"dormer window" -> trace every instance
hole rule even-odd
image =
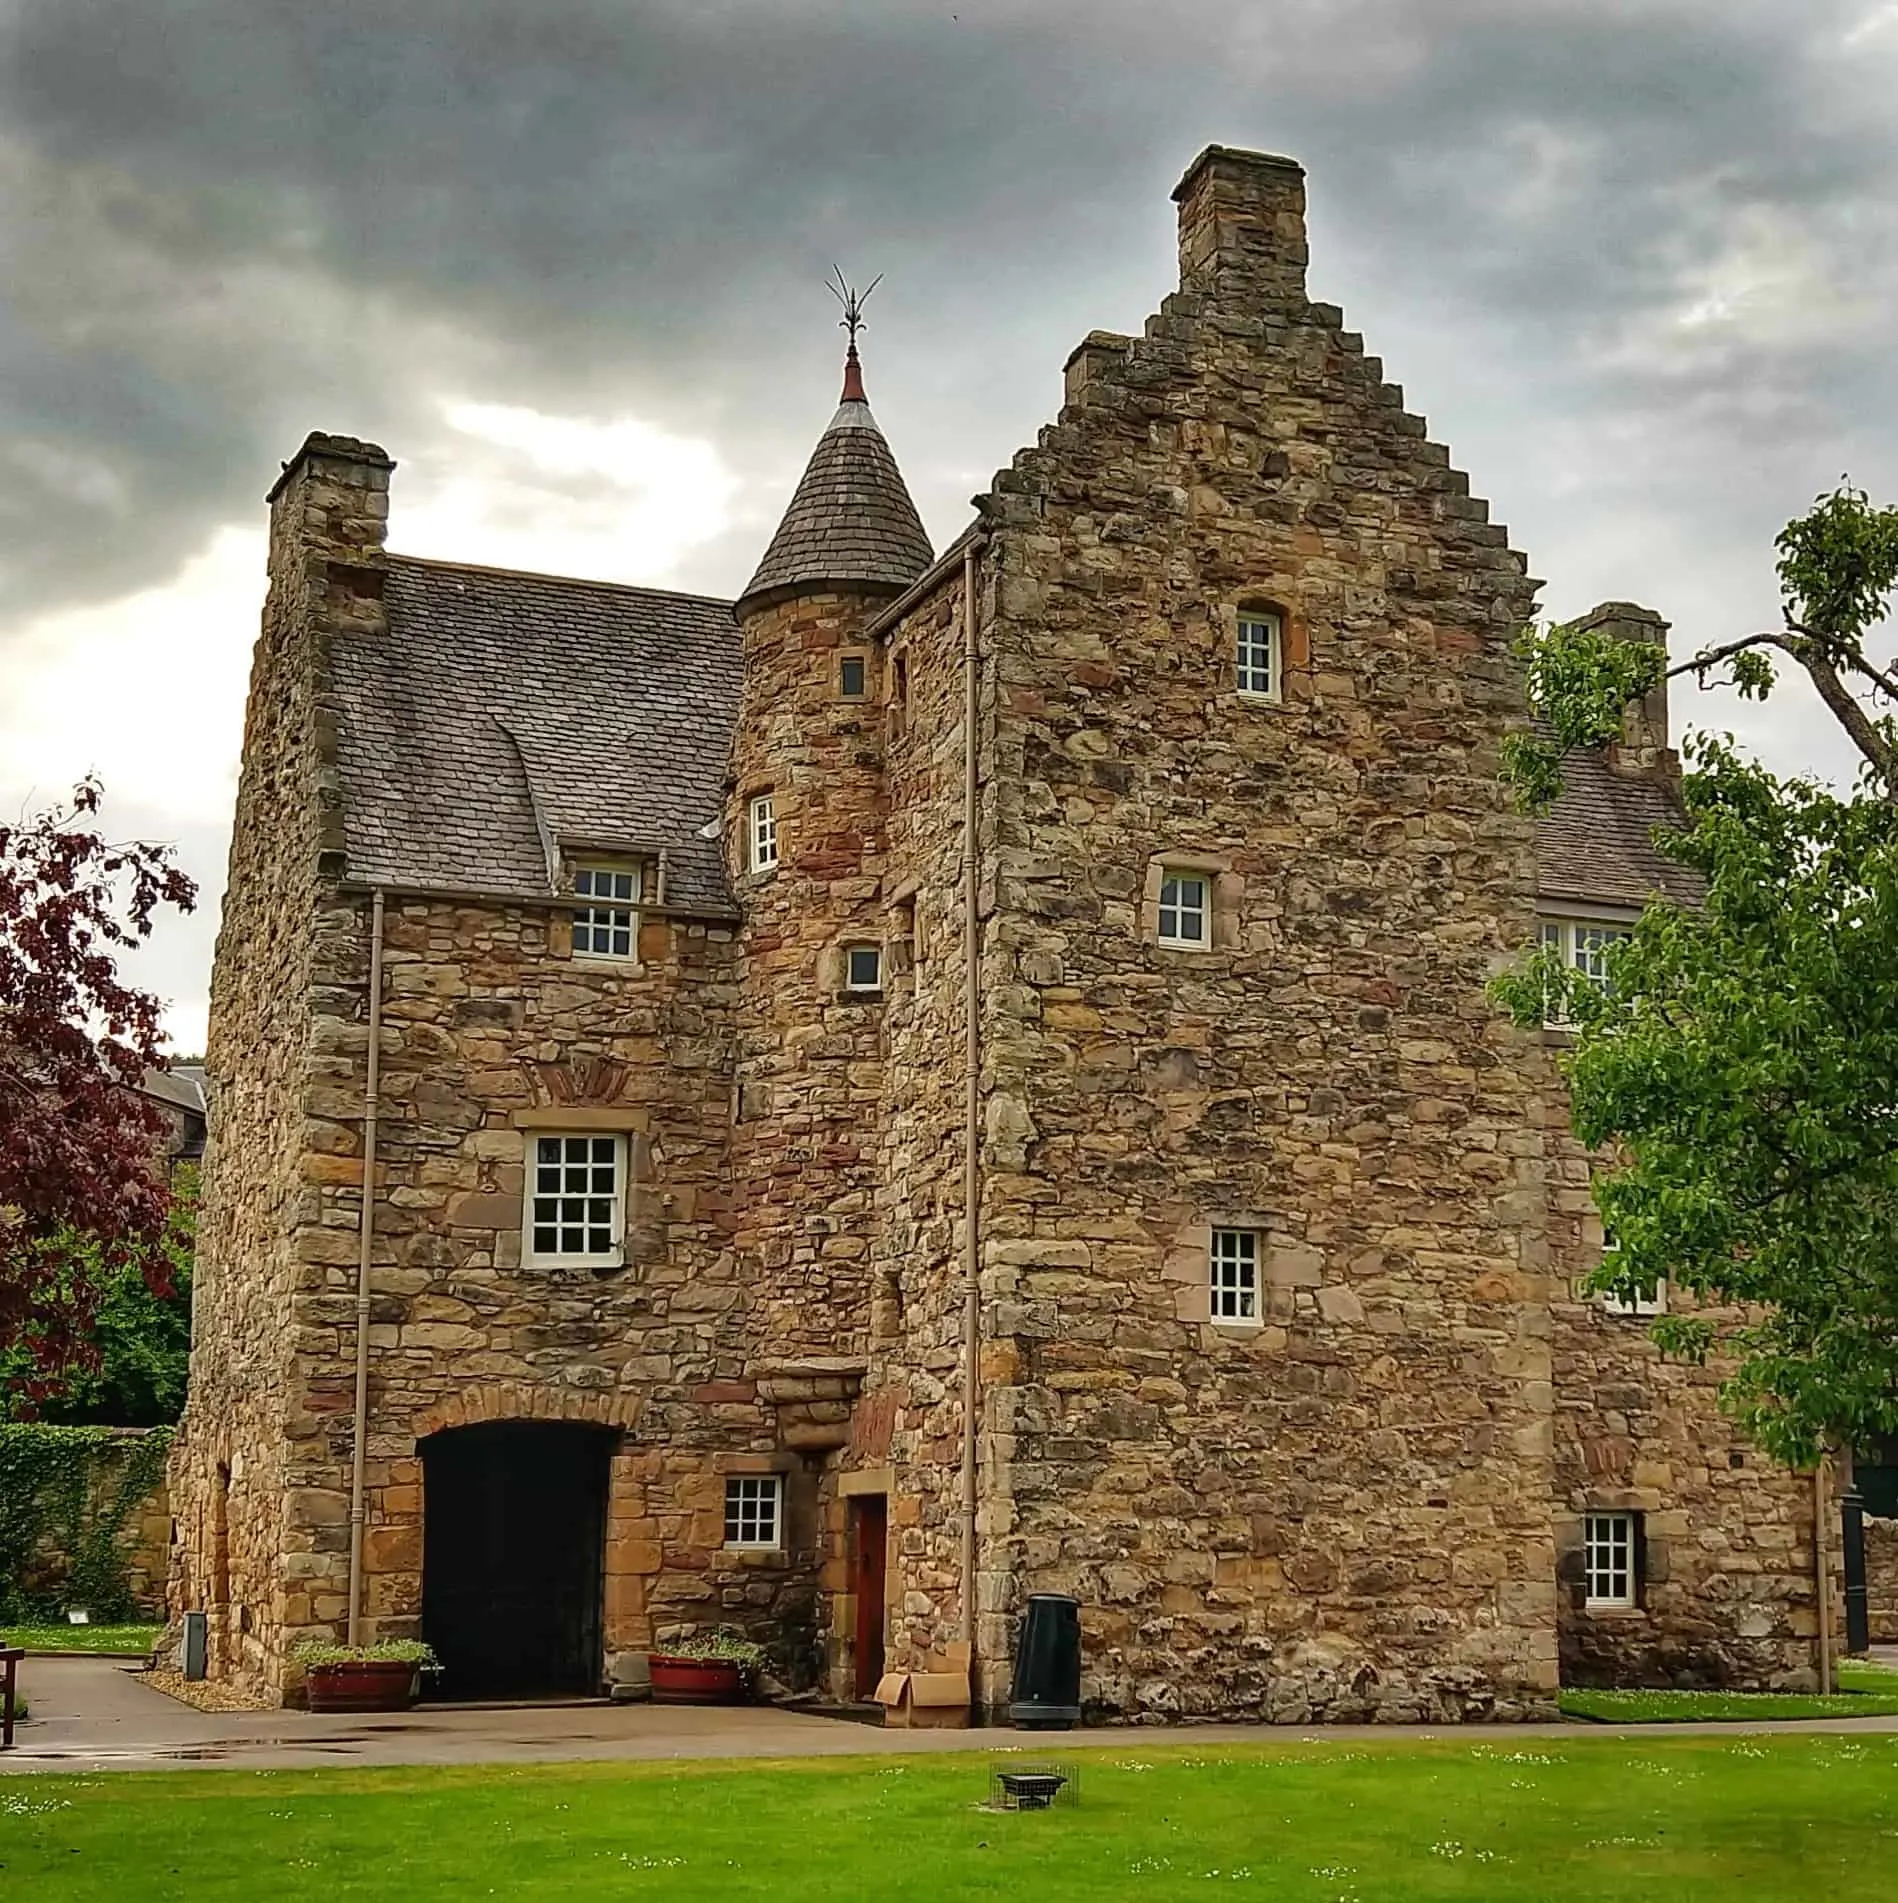
[[[1276,701],[1281,698],[1283,639],[1283,616],[1278,610],[1264,607],[1243,607],[1238,612],[1235,655],[1237,691],[1243,696]]]
[[[638,869],[584,866],[574,870],[573,889],[577,902],[573,916],[573,951],[576,956],[627,959],[637,956],[637,915],[634,909],[641,895],[641,876]]]
[[[1631,936],[1632,924],[1587,919],[1544,919],[1539,926],[1540,945],[1554,949],[1562,963],[1605,994],[1610,985],[1609,960],[1613,948]],[[1544,1021],[1550,1028],[1560,1028],[1568,1022],[1560,1013],[1558,999],[1550,998]]]

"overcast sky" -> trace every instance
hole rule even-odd
[[[743,584],[834,401],[840,340],[823,274],[884,275],[864,342],[870,395],[938,547],[961,527],[970,497],[1058,407],[1062,358],[1089,328],[1134,329],[1176,280],[1170,187],[1209,140],[1293,154],[1310,173],[1313,295],[1339,303],[1531,559],[1553,613],[1632,596],[1670,616],[1677,650],[1775,616],[1771,535],[1841,474],[1897,500],[1898,0],[1248,0],[1197,8],[1135,0],[324,0],[0,0],[0,810],[47,802],[87,770],[103,776],[113,831],[175,841],[205,903],[139,959],[186,1048],[199,1044],[262,573],[263,490],[309,428],[373,437],[397,458],[391,542],[410,551],[730,594]],[[1701,723],[1735,727],[1783,767],[1838,768],[1838,742],[1791,687],[1766,710],[1703,704]]]

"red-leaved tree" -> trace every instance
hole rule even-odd
[[[32,1403],[96,1360],[90,1328],[105,1284],[135,1262],[161,1296],[169,1273],[163,1239],[171,1196],[155,1152],[161,1119],[137,1089],[148,1069],[164,1064],[159,1001],[118,977],[117,954],[145,940],[161,904],[191,910],[196,890],[163,846],[109,844],[96,827],[102,789],[89,779],[76,788],[70,806],[0,829],[0,1367],[9,1368],[18,1399]]]

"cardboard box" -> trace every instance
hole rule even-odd
[[[884,1707],[884,1726],[891,1728],[967,1728],[970,1722],[970,1688],[967,1672],[889,1672],[877,1683],[874,1700]]]

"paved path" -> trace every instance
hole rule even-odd
[[[1342,1742],[1431,1738],[1498,1744],[1529,1738],[1700,1733],[1898,1732],[1898,1718],[1636,1727],[1566,1724],[1417,1728],[1336,1726],[1305,1729],[1255,1725],[1102,1728],[1050,1737],[1000,1728],[972,1731],[887,1730],[771,1709],[599,1704],[507,1707],[434,1706],[400,1714],[340,1716],[295,1711],[203,1714],[147,1686],[125,1666],[106,1658],[29,1658],[22,1670],[35,1717],[17,1732],[14,1752],[0,1755],[0,1773],[209,1767],[254,1768],[843,1756],[958,1751],[1114,1749],[1129,1754],[1168,1744],[1214,1747],[1232,1743]]]

